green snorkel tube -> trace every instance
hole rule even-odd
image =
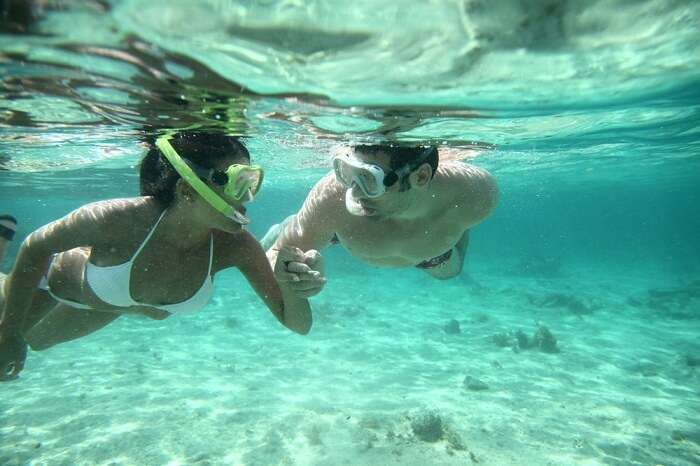
[[[215,209],[225,216],[242,225],[246,225],[251,222],[246,216],[236,210],[208,186],[196,175],[192,169],[180,156],[170,143],[173,133],[168,133],[157,138],[156,145],[184,180]]]

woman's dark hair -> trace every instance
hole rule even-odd
[[[424,163],[428,163],[432,170],[431,178],[434,176],[438,166],[439,158],[437,146],[404,146],[396,144],[378,144],[376,145],[358,145],[354,146],[354,150],[359,153],[371,156],[375,156],[379,153],[387,154],[390,158],[390,166],[391,170],[398,170],[406,165],[410,166],[411,171],[418,167]],[[399,180],[399,184],[400,191],[405,191],[409,189],[408,174]]]
[[[192,162],[201,168],[214,168],[220,160],[235,157],[246,158],[249,162],[250,158],[248,150],[238,138],[219,133],[213,133],[190,131],[175,134],[169,142],[182,158]],[[171,204],[175,196],[175,185],[181,177],[162,153],[155,145],[155,139],[151,138],[146,141],[150,146],[148,152],[141,162],[140,167],[140,191],[142,196],[152,196],[161,203],[167,206]]]

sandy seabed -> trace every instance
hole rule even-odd
[[[372,275],[365,269],[332,277],[323,293],[314,299],[314,329],[305,338],[281,329],[236,274],[217,277],[217,296],[202,313],[155,321],[125,317],[92,336],[38,353],[31,353],[21,379],[0,386],[0,465],[28,465],[696,465],[700,463],[700,288],[691,281],[655,288],[652,280],[590,278],[586,271],[539,278],[488,270],[444,282],[429,280],[417,271],[378,271]]]

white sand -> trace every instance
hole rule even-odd
[[[673,319],[627,303],[630,296],[643,299],[653,280],[619,283],[583,275],[544,279],[508,277],[485,271],[473,275],[480,285],[464,276],[449,282],[428,281],[419,271],[381,271],[360,267],[344,274],[334,273],[324,293],[314,300],[315,324],[308,337],[295,336],[279,327],[235,274],[217,276],[217,299],[202,313],[157,322],[125,318],[89,338],[31,354],[20,381],[0,385],[0,464],[5,465],[677,465],[697,465],[700,454],[700,368],[687,365],[686,354],[699,355],[700,319]],[[496,346],[491,336],[520,329],[532,336],[540,321],[557,336],[560,354]],[[590,315],[541,304],[553,293],[579,297],[584,305],[597,307]],[[443,428],[426,431],[442,438],[424,442],[411,425],[431,414],[439,415]],[[485,383],[489,389],[474,392],[462,386],[466,375]],[[453,318],[460,322],[461,334],[447,334],[443,328]]]

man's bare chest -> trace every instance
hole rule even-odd
[[[440,255],[454,246],[464,233],[458,225],[443,221],[438,222],[402,223],[374,222],[357,222],[338,232],[338,237],[342,245],[355,257],[378,266],[411,266],[423,261]]]

